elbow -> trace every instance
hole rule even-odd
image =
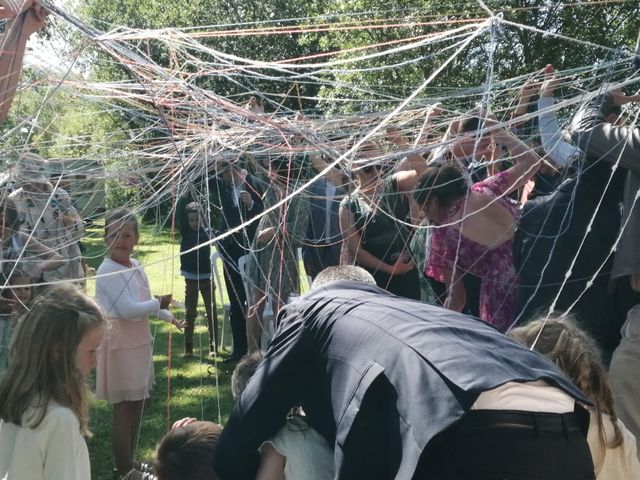
[[[60,268],[64,266],[66,261],[62,255],[55,253],[56,254],[52,255],[48,263],[48,268],[45,270],[54,270]]]
[[[450,293],[447,302],[447,307],[452,310],[459,312],[462,312],[465,306],[466,302],[466,291],[463,284],[461,279],[450,289]]]

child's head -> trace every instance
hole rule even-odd
[[[180,480],[184,479],[203,480],[218,480],[213,467],[215,450],[222,428],[215,423],[204,421],[197,421],[181,427],[173,429],[163,437],[157,446],[155,454],[154,471],[157,476],[158,480]]]
[[[509,336],[530,348],[544,355],[557,365],[571,380],[593,403],[598,414],[605,413],[616,419],[613,397],[607,378],[606,372],[601,359],[601,354],[596,342],[588,333],[581,329],[575,321],[567,317],[563,318],[551,318],[535,320],[523,326],[515,328],[509,332]],[[614,440],[610,446],[614,447],[620,444],[622,439],[619,429],[614,423],[615,435]],[[601,436],[604,440],[603,426],[599,424]]]
[[[37,412],[28,424],[34,429],[44,417],[49,400],[54,400],[61,405],[70,408],[78,417],[82,434],[88,436],[88,395],[85,379],[96,363],[96,351],[101,341],[107,321],[96,303],[71,284],[62,284],[53,287],[35,299],[28,312],[22,316],[14,333],[10,349],[11,358],[0,388],[0,418],[18,425],[22,423],[22,416],[29,407],[35,407]]]
[[[4,298],[15,300],[20,305],[25,305],[31,299],[32,291],[30,284],[33,283],[32,278],[26,273],[18,268],[14,268],[12,272],[9,272],[4,276],[9,278],[6,283],[7,287],[3,289],[2,294]]]
[[[234,369],[231,380],[231,385],[232,395],[235,401],[237,401],[242,393],[245,389],[250,379],[256,371],[264,356],[264,352],[260,351],[256,351],[243,357]]]
[[[190,228],[196,231],[200,229],[201,225],[201,210],[200,205],[196,202],[191,202],[186,205],[185,209],[185,213],[187,217],[187,221]]]
[[[107,247],[109,256],[116,261],[128,261],[128,260],[139,240],[139,232],[137,219],[133,213],[128,209],[121,209],[113,212],[108,215],[105,220],[105,240]]]
[[[5,239],[15,232],[19,226],[17,209],[12,199],[5,195],[0,201],[0,239]]]

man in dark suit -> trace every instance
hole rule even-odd
[[[578,110],[571,124],[573,138],[577,146],[575,166],[576,174],[562,183],[553,193],[530,200],[525,204],[514,240],[514,263],[520,275],[519,302],[519,318],[526,321],[542,311],[548,311],[553,303],[556,312],[572,311],[582,327],[596,338],[607,362],[620,340],[620,329],[630,308],[638,301],[626,282],[619,283],[612,294],[609,287],[610,279],[633,273],[635,267],[640,273],[640,257],[637,253],[637,232],[640,225],[637,207],[632,209],[640,181],[640,129],[616,126],[622,104],[640,100],[640,96],[628,97],[619,93],[609,92],[593,99]],[[610,252],[617,240],[621,225],[620,203],[624,201],[626,215],[635,210],[625,229],[614,259]]]
[[[341,187],[336,187],[328,180],[321,178],[312,183],[307,189],[310,205],[310,215],[306,241],[302,248],[302,255],[306,273],[313,279],[323,270],[328,267],[339,265],[342,243],[342,235],[339,224],[339,208],[344,192]]]
[[[209,197],[212,208],[212,222],[217,236],[245,223],[260,214],[264,210],[263,198],[265,186],[257,178],[239,167],[237,163],[219,161],[216,165],[216,176],[209,181]],[[238,259],[249,252],[258,222],[256,221],[216,243],[223,260],[225,281],[230,305],[230,321],[233,339],[233,351],[227,361],[238,361],[247,351],[246,318],[246,295],[243,281],[238,269]]]
[[[314,283],[314,291],[281,310],[278,330],[265,357],[233,411],[216,449],[216,470],[221,479],[255,479],[259,446],[280,429],[291,406],[302,405],[308,423],[334,446],[335,471],[338,479],[422,479],[455,480],[496,478],[594,479],[593,466],[585,435],[586,423],[574,410],[577,401],[588,404],[579,391],[543,357],[514,342],[484,322],[445,309],[398,297],[364,282],[338,280],[316,288],[327,279],[322,272]],[[353,267],[333,267],[339,278],[359,278]]]

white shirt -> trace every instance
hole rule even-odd
[[[579,148],[564,141],[555,111],[551,110],[555,102],[554,97],[540,97],[538,101],[538,117],[541,142],[544,150],[554,163],[561,167],[565,167],[575,159],[581,156],[582,152]]]
[[[609,448],[602,444],[599,433],[596,413],[590,410],[590,421],[587,439],[592,455],[596,476],[596,480],[631,480],[640,478],[640,462],[637,456],[636,440],[634,436],[618,418],[616,422],[622,434],[623,440],[622,444],[615,448]],[[610,442],[614,437],[614,429],[611,417],[606,414],[602,414],[605,442]]]
[[[575,400],[563,391],[543,381],[521,383],[517,382],[508,382],[501,386],[480,394],[470,410],[508,410],[550,413],[567,413],[574,412]]]
[[[264,443],[260,448],[266,443],[271,443],[278,453],[286,458],[284,473],[284,480],[332,480],[334,476],[333,450],[322,436],[312,428],[308,426],[302,418],[290,418],[274,437]]]
[[[47,413],[40,425],[34,429],[0,421],[0,479],[5,480],[90,480],[90,464],[88,450],[85,440],[80,433],[80,425],[78,419],[71,409],[61,406],[54,401],[50,401],[47,408]],[[23,425],[27,424],[32,411],[26,411],[23,417]]]

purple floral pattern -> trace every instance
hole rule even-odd
[[[480,295],[480,318],[495,326],[501,331],[506,331],[514,319],[517,305],[517,297],[518,277],[513,264],[512,238],[492,249],[467,238],[460,234],[457,224],[439,228],[433,233],[429,258],[426,269],[426,275],[444,283],[444,270],[454,270],[454,279],[460,279],[467,271],[481,278]],[[507,172],[502,172],[472,186],[470,190],[490,196],[511,213],[516,221],[521,213],[516,204],[504,194],[510,187]],[[451,223],[464,206],[465,198],[461,198],[452,205],[442,220],[443,224]]]

